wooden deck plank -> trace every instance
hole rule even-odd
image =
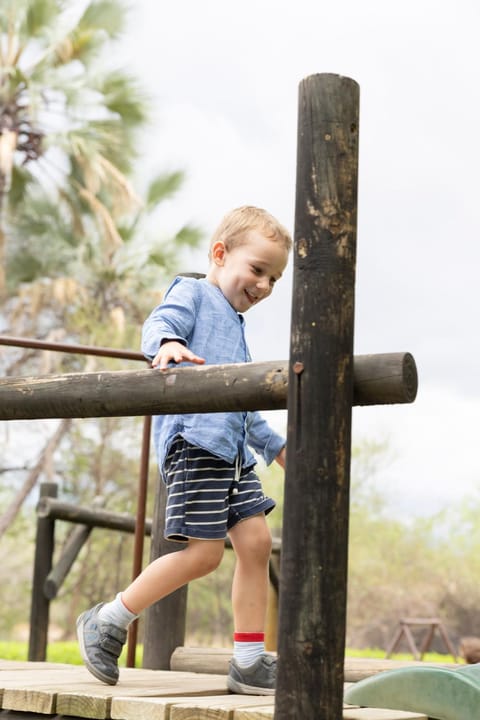
[[[274,707],[264,707],[259,705],[247,708],[240,708],[234,711],[233,720],[271,720],[274,715]]]
[[[345,706],[343,713],[343,720],[429,720],[424,714],[420,713],[403,712],[394,710],[363,708],[358,708],[351,706]],[[258,704],[245,708],[239,708],[235,710],[232,720],[272,720],[274,713],[274,705],[264,707]]]
[[[27,711],[44,714],[55,714],[57,690],[54,688],[44,690],[19,688],[5,690],[2,702],[2,709],[13,711]]]
[[[169,671],[163,671],[132,669],[122,669],[120,673],[120,682],[115,686],[104,685],[92,678],[82,687],[71,690],[59,690],[57,697],[56,712],[61,715],[77,716],[97,720],[104,720],[109,717],[113,698],[121,696],[140,697],[182,696],[185,698],[198,695],[220,695],[228,693],[225,676],[195,673],[173,673]]]
[[[213,700],[212,698],[193,699],[187,703],[181,703],[172,707],[169,720],[233,720],[234,714],[237,709],[262,706],[269,707],[273,710],[274,706],[274,700],[273,696],[268,697],[233,695],[222,698]]]
[[[185,702],[185,695],[179,696],[160,697],[142,698],[137,698],[129,696],[112,698],[111,715],[112,720],[169,720],[170,716],[170,708],[177,703]]]
[[[18,713],[18,720],[29,720],[34,712],[41,716],[63,715],[62,720],[89,718],[93,720],[139,720],[272,720],[274,713],[274,697],[242,696],[227,693],[226,674],[198,673],[187,671],[164,671],[120,668],[120,682],[115,686],[104,685],[93,678],[85,667],[52,663],[30,663],[0,660],[0,689],[1,707],[5,713]],[[343,720],[429,720],[423,713],[346,706],[343,712]],[[351,674],[363,679],[388,668],[410,666],[418,663],[388,661],[388,665],[384,662],[356,659],[350,666]]]
[[[137,698],[125,697],[112,699],[111,716],[113,720],[233,720],[234,710],[240,707],[259,706],[274,706],[274,697],[244,696],[230,694],[228,695],[201,697],[197,696],[189,699],[183,696],[164,698]]]
[[[37,668],[35,664],[30,663],[29,667],[23,666],[16,668],[3,669],[0,675],[0,704],[3,709],[36,712],[49,714],[56,712],[56,699],[59,689],[63,687],[70,688],[77,683],[87,682],[90,675],[84,667],[66,666],[56,667],[54,663],[47,667]]]

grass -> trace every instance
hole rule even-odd
[[[77,642],[72,641],[68,642],[50,642],[47,649],[47,661],[52,662],[81,665],[82,661]],[[28,657],[28,646],[26,642],[15,642],[0,642],[0,658],[8,660],[26,661]],[[385,659],[385,651],[381,649],[347,649],[346,656],[350,657],[374,659]],[[425,662],[453,663],[454,659],[451,655],[428,652],[423,658]],[[391,658],[397,660],[412,660],[412,655],[408,653],[395,653]],[[136,661],[137,666],[141,666],[143,646],[137,646]],[[124,650],[120,659],[120,665],[125,665],[126,651]]]
[[[49,662],[79,665],[83,664],[77,641],[67,641],[65,642],[53,642],[48,644],[47,649],[47,661]],[[0,659],[9,660],[26,661],[28,658],[28,644],[25,642],[13,642],[0,642]],[[141,666],[143,647],[138,644],[136,654],[136,662],[137,666]],[[125,667],[126,657],[126,649],[125,647],[118,664]]]

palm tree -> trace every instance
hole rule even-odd
[[[6,269],[15,259],[15,238],[23,237],[23,244],[34,243],[48,221],[50,235],[48,247],[43,246],[41,255],[57,257],[61,263],[75,252],[85,238],[91,235],[93,222],[106,259],[123,243],[118,230],[119,218],[142,205],[128,179],[135,158],[134,133],[147,119],[146,100],[135,80],[119,70],[101,71],[98,60],[101,54],[121,33],[125,13],[120,0],[89,0],[79,12],[79,0],[2,0],[0,11],[0,299],[6,295]],[[22,247],[23,263],[28,275],[29,253]],[[49,218],[38,218],[42,211],[48,211]]]
[[[158,287],[178,262],[178,248],[197,244],[201,232],[187,224],[169,238],[148,231],[148,219],[162,201],[172,196],[183,182],[183,172],[165,173],[152,181],[143,200],[138,197],[129,181],[136,155],[134,141],[147,119],[147,100],[134,79],[117,70],[102,71],[102,53],[120,33],[124,15],[120,0],[0,0],[0,300],[6,300],[0,315],[7,322],[9,334],[94,344],[138,347],[139,328],[147,306],[152,307],[151,287]],[[42,358],[25,351],[19,356],[0,358],[0,368],[6,374],[49,372],[85,367],[74,357],[56,355],[47,369],[41,366]],[[21,504],[23,489],[31,487],[33,468],[13,504],[14,512]]]

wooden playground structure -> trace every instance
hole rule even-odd
[[[14,419],[148,415],[164,413],[288,409],[287,460],[279,590],[278,677],[275,699],[226,696],[225,676],[221,674],[171,668],[176,650],[184,645],[187,589],[182,588],[146,612],[144,669],[124,668],[119,686],[107,689],[88,676],[83,668],[65,668],[41,662],[20,667],[0,663],[0,687],[5,720],[10,712],[34,712],[57,717],[194,719],[219,717],[240,720],[267,718],[335,720],[423,718],[427,715],[344,708],[344,680],[361,678],[393,665],[353,663],[345,659],[346,598],[352,406],[413,402],[418,387],[415,361],[408,352],[353,357],[358,165],[359,87],[351,78],[322,73],[303,79],[299,89],[299,99],[293,290],[290,355],[289,361],[171,369],[163,373],[145,370],[2,379],[0,383],[0,420]],[[178,549],[162,539],[163,497],[158,492],[153,519],[152,557]],[[48,601],[41,597],[52,548],[44,548],[44,564],[31,617],[43,605],[42,616],[36,622],[46,641],[45,616],[48,624]],[[51,532],[55,520],[54,499],[43,498],[44,532]],[[34,711],[33,697],[39,695],[46,703]],[[212,696],[208,699],[186,700],[187,695]],[[79,526],[90,527],[84,515]],[[91,510],[98,519],[103,510]],[[93,698],[102,698],[92,710]]]

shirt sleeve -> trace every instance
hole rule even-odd
[[[177,277],[166,291],[163,302],[153,310],[143,325],[142,332],[141,350],[147,359],[153,359],[157,353],[163,341],[174,340],[188,346],[188,339],[194,327],[197,312],[196,307],[197,292],[195,292],[197,280]]]
[[[246,427],[247,437],[247,443],[258,453],[263,457],[267,465],[270,465],[285,445],[285,439],[280,435],[274,431],[262,417],[259,412],[247,412],[247,419]]]

